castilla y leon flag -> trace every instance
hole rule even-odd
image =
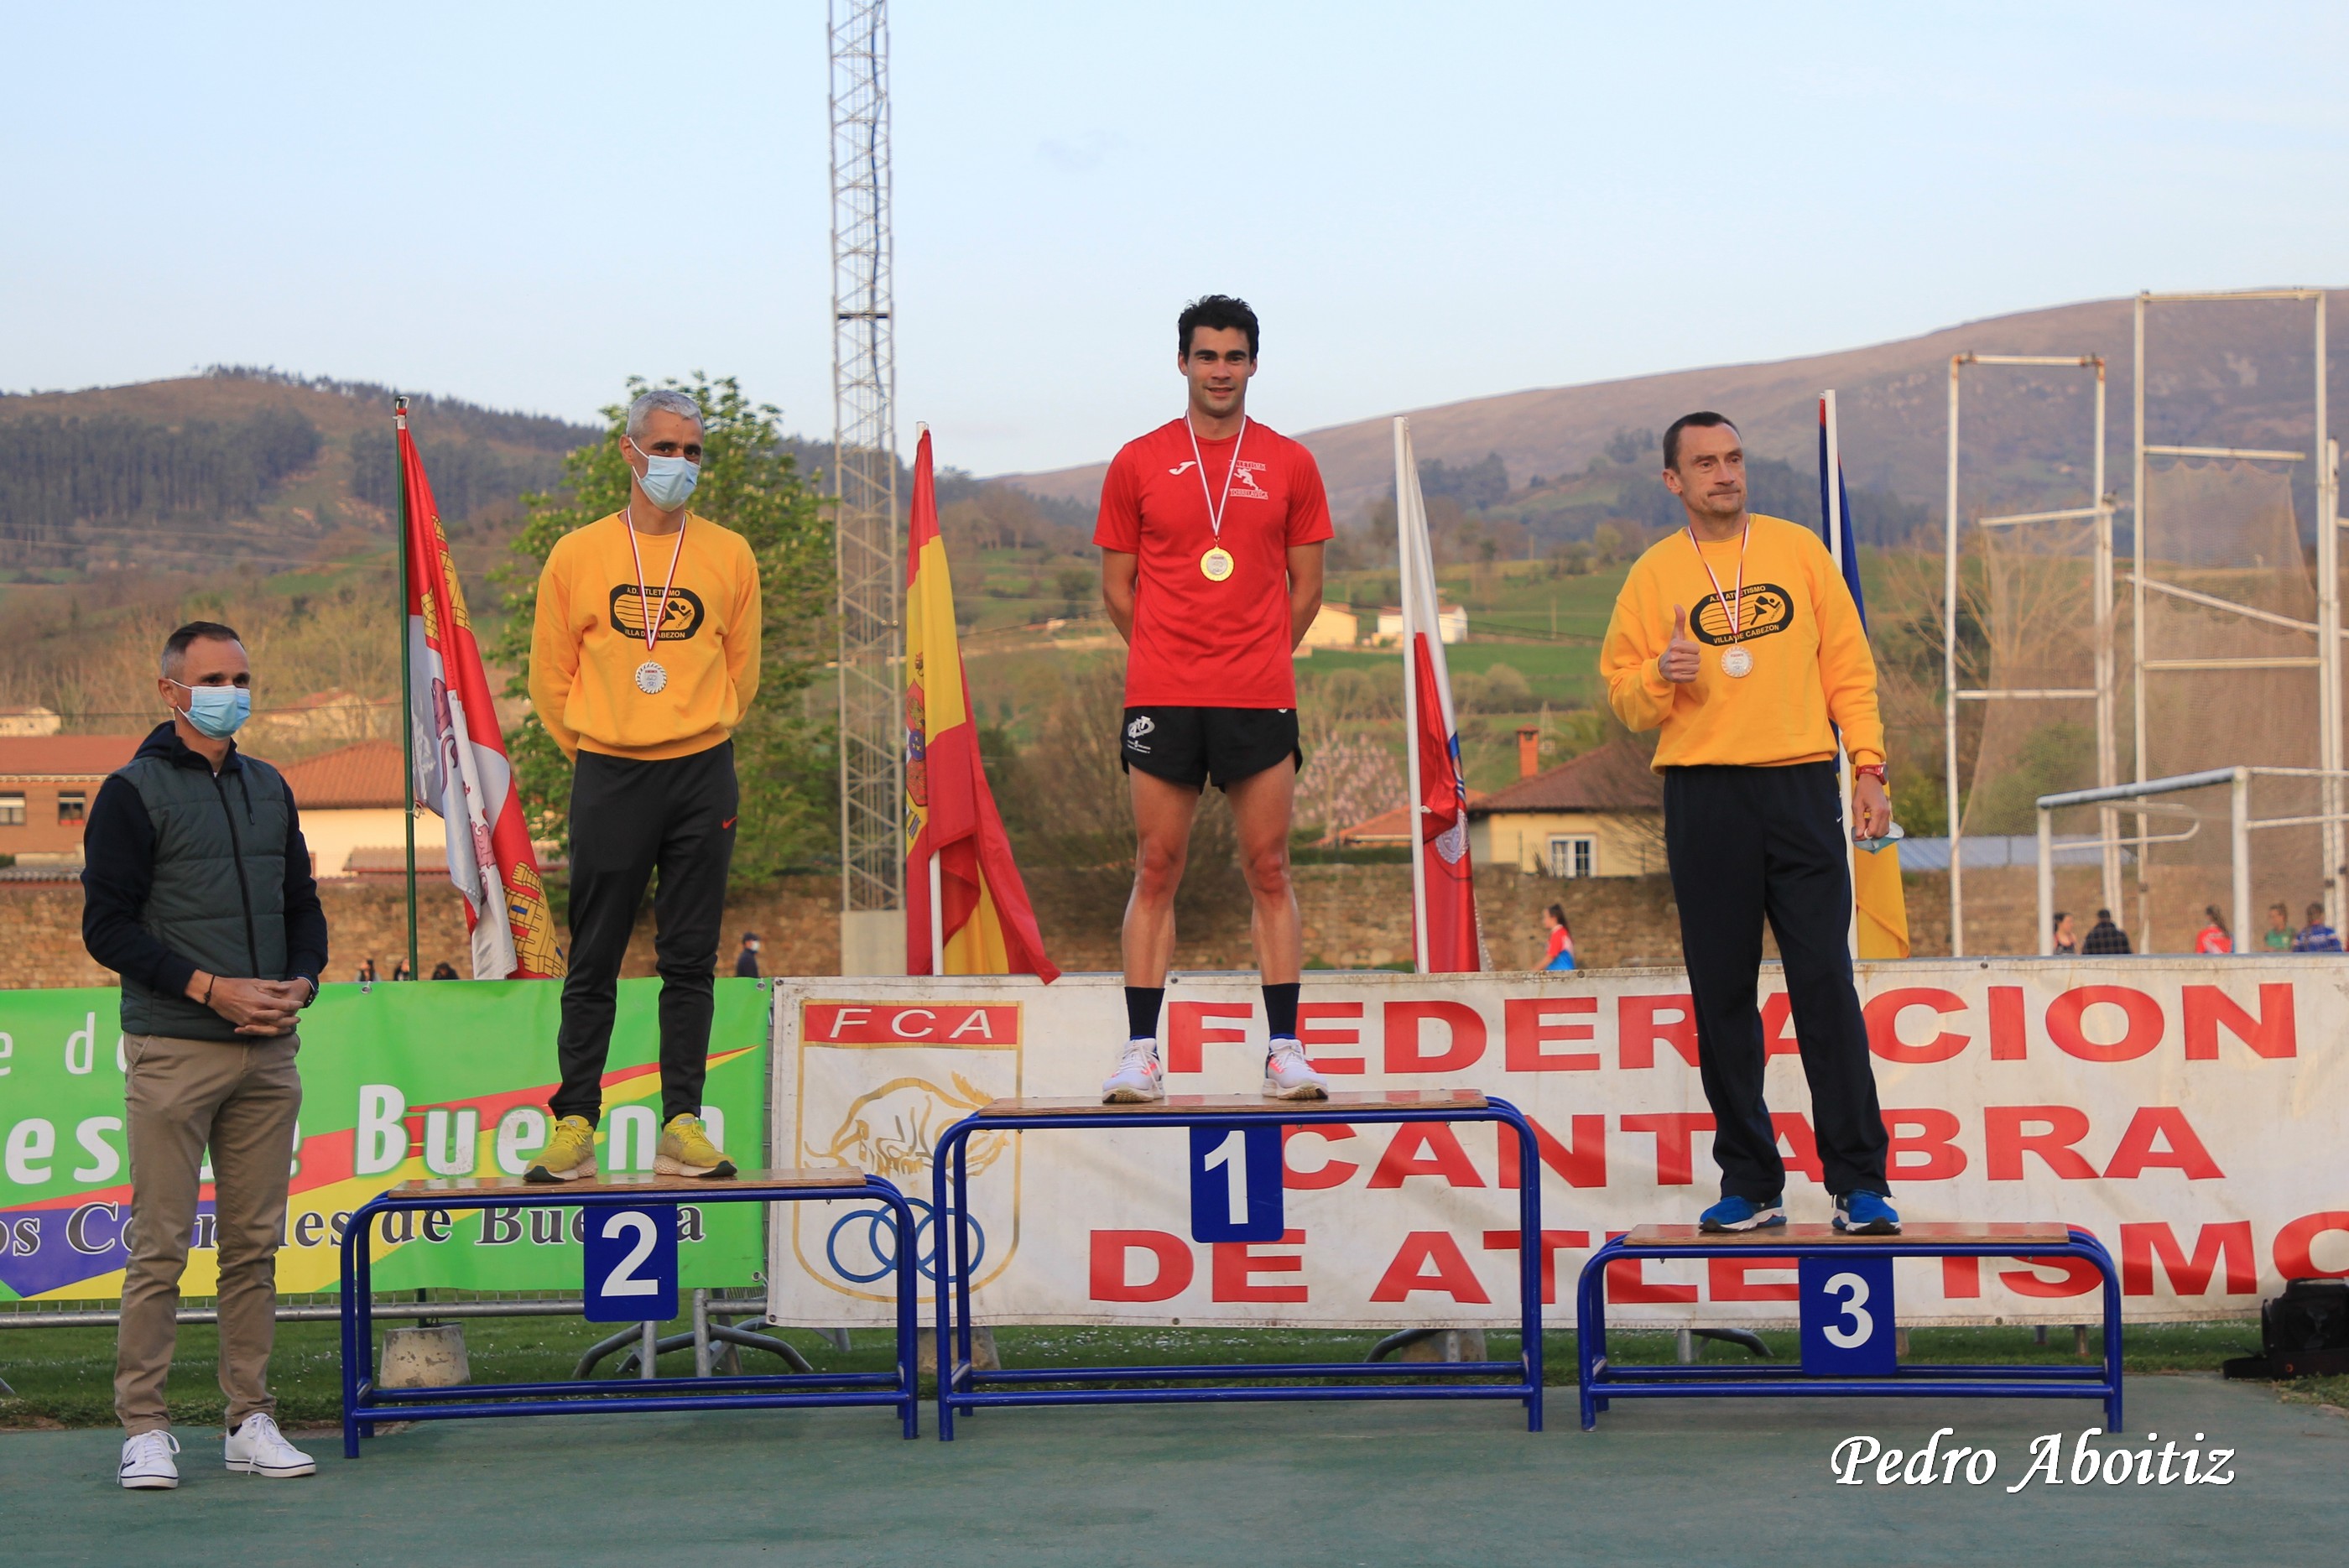
[[[1851,855],[1856,916],[1856,956],[1862,959],[1907,959],[1911,951],[1897,841]],[[1834,392],[1828,391],[1820,397],[1819,458],[1822,516],[1830,551],[1847,587],[1865,630],[1867,613],[1840,455]]]
[[[958,641],[947,554],[939,529],[929,435],[924,431],[917,446],[910,514],[906,612],[907,682],[905,691],[906,973],[910,974],[1035,973],[1049,983],[1061,973],[1048,958],[996,804],[983,772]],[[933,924],[933,888],[941,902],[940,918]]]
[[[401,474],[406,565],[407,649],[410,678],[409,732],[415,798],[444,819],[449,877],[465,898],[474,979],[554,978],[564,972],[548,907],[466,605],[422,462],[403,411],[395,415]]]
[[[1398,417],[1394,421],[1398,535],[1411,798],[1418,826],[1413,852],[1414,944],[1419,973],[1473,972],[1484,969],[1468,840],[1467,796],[1441,633],[1439,604],[1425,512],[1407,420]]]

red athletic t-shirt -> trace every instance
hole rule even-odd
[[[1195,459],[1186,418],[1179,418],[1121,448],[1104,480],[1093,543],[1139,558],[1133,631],[1129,648],[1124,701],[1128,705],[1291,709],[1295,703],[1286,549],[1332,538],[1333,527],[1321,477],[1309,451],[1251,418],[1237,440],[1199,441]],[[1234,570],[1219,584],[1203,575],[1200,558],[1219,541],[1211,525],[1208,493],[1223,498],[1226,475],[1231,479],[1219,542],[1234,558]]]

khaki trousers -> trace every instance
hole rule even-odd
[[[214,1170],[220,1351],[219,1377],[232,1429],[251,1414],[274,1409],[265,1377],[274,1333],[274,1256],[282,1240],[301,1088],[295,1064],[298,1034],[246,1044],[133,1033],[126,1037],[128,1141],[133,1193],[128,1264],[122,1295],[115,1387],[117,1414],[129,1435],[169,1428],[164,1389],[175,1345],[180,1285],[197,1219],[201,1168],[208,1147]]]

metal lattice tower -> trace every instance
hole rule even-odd
[[[830,12],[832,213],[835,431],[833,462],[839,627],[839,743],[841,755],[843,971],[871,972],[855,953],[887,950],[879,921],[857,919],[903,909],[903,717],[899,711],[897,668],[902,560],[897,514],[885,0],[833,0]]]

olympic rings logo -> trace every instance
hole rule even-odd
[[[833,1223],[826,1238],[826,1260],[836,1274],[852,1283],[871,1284],[892,1275],[898,1266],[899,1240],[894,1212],[885,1206],[852,1210]],[[939,1277],[937,1217],[929,1203],[918,1199],[907,1199],[908,1205],[916,1214],[914,1241],[916,1271],[924,1277],[935,1282]],[[970,1268],[975,1273],[987,1252],[984,1230],[973,1216],[961,1217],[970,1237]],[[873,1261],[869,1271],[853,1267],[842,1260],[841,1250],[844,1234],[862,1247],[852,1246],[852,1251],[861,1251]],[[861,1238],[852,1229],[861,1223],[864,1229]]]

